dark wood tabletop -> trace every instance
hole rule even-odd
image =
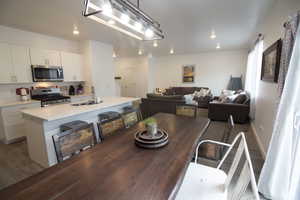
[[[138,130],[144,128],[141,123],[129,129],[117,133],[109,137],[103,142],[90,149],[79,154],[79,155],[47,169],[38,174],[0,191],[0,199],[16,199],[45,200],[86,200],[162,200],[173,199],[176,195],[177,191],[180,186],[186,170],[200,137],[209,125],[209,120],[206,118],[193,118],[177,116],[170,114],[159,113],[154,116],[158,122],[158,127],[166,130],[169,134],[169,144],[163,148],[157,149],[143,149],[134,145],[134,135]]]

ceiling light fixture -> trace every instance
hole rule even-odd
[[[217,37],[214,30],[212,30],[210,37],[211,39],[215,39]]]
[[[158,45],[158,44],[157,40],[154,40],[153,45],[155,47],[159,46]]]
[[[100,0],[92,3],[91,0],[85,0],[85,8],[83,12],[83,16],[105,25],[123,33],[136,39],[141,40],[157,40],[165,38],[162,31],[160,28],[160,24],[145,13],[139,8],[139,0],[137,0],[137,5],[135,5],[128,0]],[[110,23],[112,19],[115,23]]]
[[[141,49],[138,51],[138,55],[142,55],[143,53]]]
[[[115,52],[114,51],[112,57],[114,58],[118,57],[117,56]]]
[[[171,47],[170,54],[174,54],[174,49],[172,48]]]
[[[113,25],[115,24],[115,21],[114,20],[110,20],[109,19],[108,24]]]
[[[135,26],[136,30],[141,31],[143,29],[143,25],[139,22],[135,22]]]
[[[220,43],[217,43],[216,49],[220,49],[221,48]]]
[[[73,35],[79,35],[80,32],[79,31],[77,27],[75,26],[73,30]]]
[[[121,19],[123,23],[128,23],[130,20],[130,18],[127,14],[123,13],[121,15]]]

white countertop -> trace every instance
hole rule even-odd
[[[39,103],[40,105],[40,101],[34,100],[29,100],[27,101],[0,101],[0,108],[7,107],[9,107],[21,105],[32,104],[37,103],[35,104]]]
[[[90,97],[94,95],[92,94],[81,94],[77,95],[67,95],[70,96],[72,98],[86,97]]]
[[[47,107],[35,108],[22,110],[23,115],[28,115],[32,117],[38,118],[43,120],[50,121],[64,118],[69,117],[76,115],[94,111],[99,110],[110,107],[117,106],[123,104],[128,103],[139,100],[141,98],[119,97],[104,97],[102,98],[103,102],[99,104],[89,105],[76,106],[72,106],[72,102],[71,104],[67,104],[55,105]]]

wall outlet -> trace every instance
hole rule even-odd
[[[260,124],[259,128],[262,133],[264,131],[264,127],[261,125]]]

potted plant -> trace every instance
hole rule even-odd
[[[157,134],[157,122],[155,118],[151,117],[144,120],[145,127],[146,125],[147,132],[148,134],[153,136]]]

